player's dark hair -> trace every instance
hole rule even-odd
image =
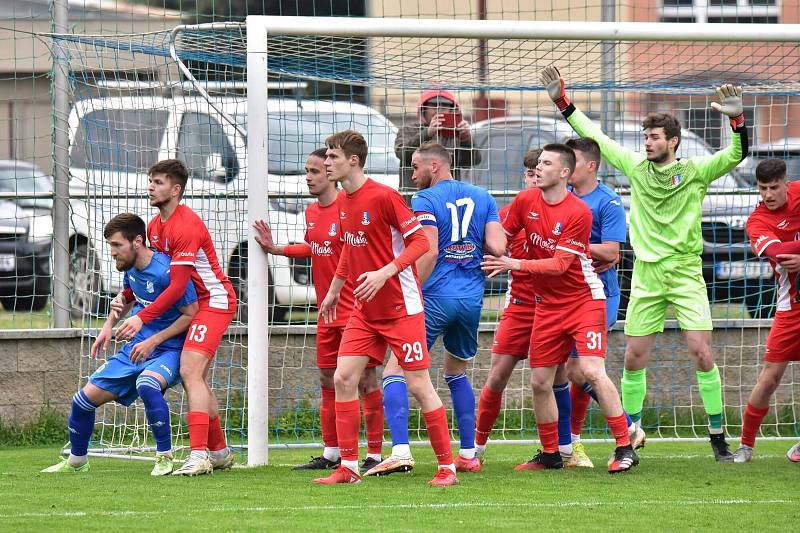
[[[143,243],[147,243],[146,232],[146,224],[138,215],[131,213],[121,213],[112,218],[105,226],[103,234],[105,239],[108,239],[119,231],[127,241],[133,242],[137,236],[142,236]]]
[[[679,121],[674,115],[663,113],[652,113],[647,116],[642,123],[642,129],[663,128],[666,139],[669,140],[677,137],[678,141],[675,148],[679,146],[681,139],[681,125]]]
[[[601,150],[599,144],[594,139],[586,137],[578,137],[576,138],[572,138],[566,141],[565,145],[577,152],[581,152],[586,160],[595,162],[599,168],[601,161]]]
[[[755,170],[755,175],[757,182],[766,184],[767,183],[772,183],[786,178],[787,167],[783,159],[771,158],[760,161]]]
[[[573,149],[563,144],[554,143],[545,145],[542,149],[542,151],[546,151],[558,153],[562,163],[566,167],[570,170],[570,175],[574,172],[576,164],[576,157]]]
[[[325,139],[325,143],[328,149],[341,149],[348,158],[354,155],[358,156],[359,160],[359,166],[363,168],[366,161],[368,150],[368,146],[366,140],[359,132],[352,130],[345,130],[331,135]]]
[[[442,144],[434,141],[429,141],[424,143],[418,148],[415,151],[426,158],[435,157],[446,163],[448,167],[452,165],[451,154]]]
[[[323,160],[326,159],[327,153],[327,148],[318,148],[310,153],[309,156],[312,156],[317,157]]]
[[[534,169],[538,164],[538,160],[542,152],[542,148],[533,148],[526,153],[524,157],[523,164],[526,169]]]
[[[177,159],[167,159],[155,163],[148,171],[148,176],[151,177],[156,174],[165,174],[169,180],[173,185],[178,184],[181,188],[181,197],[184,194],[188,180],[189,173],[183,162]]]

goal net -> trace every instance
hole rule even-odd
[[[774,306],[774,285],[768,265],[752,255],[743,227],[757,200],[753,172],[760,157],[786,157],[791,170],[800,156],[790,137],[799,135],[800,55],[797,26],[727,25],[542,23],[281,17],[249,17],[247,23],[186,26],[171,32],[97,36],[53,35],[51,42],[68,56],[75,106],[70,121],[70,169],[73,187],[74,265],[87,353],[109,296],[119,288],[119,278],[108,259],[101,236],[104,222],[123,209],[149,218],[153,212],[146,202],[146,168],[159,158],[180,157],[191,169],[187,200],[210,227],[223,267],[235,282],[243,311],[216,357],[211,375],[230,441],[243,445],[266,425],[270,444],[312,444],[320,441],[318,371],[315,366],[316,313],[309,262],[262,255],[248,229],[256,218],[268,219],[279,245],[303,241],[303,209],[311,200],[304,185],[304,159],[329,133],[350,127],[365,133],[370,144],[366,173],[410,194],[406,164],[395,153],[396,130],[416,124],[420,92],[433,88],[451,92],[458,101],[481,157],[472,167],[457,168],[460,178],[489,189],[503,206],[523,187],[522,160],[526,150],[574,136],[538,83],[538,71],[546,65],[558,65],[573,101],[623,145],[642,151],[641,118],[651,110],[676,114],[683,126],[679,157],[705,156],[727,145],[730,133],[726,120],[709,108],[715,86],[728,81],[742,86],[753,156],[711,186],[703,207],[703,268],[715,322],[712,351],[722,372],[727,432],[738,436],[743,408],[757,376]],[[684,338],[671,318],[651,357],[643,424],[651,436],[681,438],[706,436],[706,420]],[[507,389],[493,439],[535,439],[528,369],[520,365]],[[146,420],[138,403],[134,408],[105,407],[95,442],[102,448],[131,449],[148,443]],[[478,395],[488,375],[493,332],[504,303],[505,282],[487,284],[477,358],[467,373]],[[798,435],[797,401],[800,377],[790,366],[762,429],[765,436]],[[620,265],[621,313],[608,342],[607,369],[618,384],[621,373],[625,342],[622,330],[634,253],[625,244]],[[179,389],[170,393],[176,443],[183,443],[185,403]],[[431,349],[433,380],[448,407],[450,395],[442,375],[442,346]],[[629,180],[611,167],[602,168],[602,179],[629,203]],[[602,414],[592,405],[585,428],[586,437],[609,437]],[[411,415],[412,438],[426,438],[418,410]],[[83,356],[80,379],[85,380],[99,362]]]

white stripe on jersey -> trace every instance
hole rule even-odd
[[[423,311],[423,306],[420,291],[415,280],[414,274],[411,265],[397,274],[400,284],[401,291],[403,295],[407,314],[414,315]],[[403,237],[400,234],[394,227],[390,226],[392,241],[393,254],[395,259],[401,255],[405,248]],[[409,233],[414,232],[412,229]],[[422,226],[417,226],[415,229]]]
[[[417,220],[421,222],[424,221],[436,222],[436,218],[433,214],[429,213],[420,213],[416,215]]]
[[[229,310],[228,293],[222,283],[216,276],[211,267],[207,257],[202,248],[197,251],[197,259],[195,266],[197,272],[210,296],[209,303],[209,307],[216,309]]]
[[[174,265],[183,265],[194,266],[195,264],[194,262],[186,261],[173,261],[169,264]]]
[[[756,251],[757,256],[761,256],[765,249],[770,245],[774,243],[781,243],[781,241],[777,239],[772,239],[774,240],[770,240],[762,245],[759,250]]]
[[[776,307],[776,311],[786,311],[791,310],[791,285],[789,281],[789,273],[780,264],[776,264],[775,270],[779,275],[777,283],[778,287]]]
[[[402,237],[404,238],[411,234],[419,229],[423,228],[422,227],[421,225],[417,224],[417,225],[413,227],[404,233],[403,233]],[[401,241],[402,243],[402,238]]]
[[[585,254],[571,249],[559,246],[556,246],[556,250],[562,250],[576,255],[579,259],[582,273],[585,281],[591,292],[592,298],[594,300],[605,300],[604,286],[602,282],[592,266],[592,260],[588,258]]]

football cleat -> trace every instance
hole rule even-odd
[[[594,468],[593,463],[586,453],[584,446],[582,442],[573,442],[573,452],[571,456],[564,461],[564,467],[570,468],[575,467],[590,468]]]
[[[540,451],[530,460],[528,462],[517,465],[514,469],[516,471],[540,470],[547,469],[560,469],[564,467],[562,458],[559,452],[547,453]]]
[[[796,444],[788,450],[786,455],[789,461],[797,463],[800,462],[800,442]]]
[[[429,486],[435,486],[440,487],[457,485],[459,481],[456,475],[453,471],[446,467],[440,467],[434,477],[428,483]]]
[[[364,474],[371,469],[379,465],[381,461],[368,457],[367,457],[359,467],[360,474]]]
[[[640,426],[636,425],[634,432],[630,433],[630,439],[631,445],[635,451],[636,450],[644,448],[646,441],[646,434],[644,430]]]
[[[335,484],[356,484],[361,483],[361,477],[356,473],[344,466],[341,465],[327,477],[314,479],[313,482],[317,484],[322,484],[326,485]]]
[[[213,467],[208,457],[199,457],[190,455],[180,468],[172,472],[172,476],[193,476],[209,474],[213,472]]]
[[[291,470],[321,470],[334,469],[339,467],[341,462],[340,459],[336,461],[332,461],[322,456],[317,457],[312,457],[310,461],[306,463],[294,465]]]
[[[391,455],[388,458],[383,460],[379,464],[367,471],[364,475],[367,476],[379,476],[402,472],[408,472],[412,470],[415,465],[415,460],[411,457],[399,457]]]
[[[228,452],[224,455],[220,455],[215,452],[210,452],[209,457],[213,470],[223,470],[230,469],[234,466],[235,462],[235,457],[230,448],[226,448],[225,451]]]
[[[153,476],[162,476],[171,474],[174,469],[173,461],[172,463],[173,458],[172,454],[158,454],[154,465],[150,475]]]
[[[41,470],[40,473],[85,473],[89,472],[90,468],[88,461],[79,467],[75,467],[69,464],[68,459],[64,458],[58,463],[54,465]]]
[[[718,463],[731,463],[734,459],[733,453],[730,452],[728,444],[725,439],[724,434],[721,433],[717,434],[710,434],[710,440],[711,446],[714,453],[715,459]]]
[[[459,455],[455,459],[454,463],[457,472],[480,472],[481,468],[481,460],[477,456],[471,459],[465,458]]]
[[[629,446],[621,446],[616,448],[614,454],[609,458],[608,465],[608,472],[613,474],[627,471],[639,464],[639,459],[632,446],[628,445]]]
[[[743,463],[752,461],[753,452],[753,448],[746,446],[742,445],[734,452],[733,457],[733,463]]]

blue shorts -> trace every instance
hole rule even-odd
[[[458,359],[467,360],[474,358],[477,352],[477,333],[483,302],[483,294],[474,297],[457,299],[453,298],[433,297],[424,298],[424,306],[427,346],[429,351],[439,336],[443,335],[443,342],[446,350]]]
[[[609,332],[616,322],[620,303],[620,295],[610,297],[606,295],[606,303],[607,325]],[[579,356],[574,348],[570,354],[570,357],[576,358]]]
[[[143,371],[147,370],[159,374],[165,379],[168,388],[177,385],[180,381],[179,365],[181,352],[177,350],[155,350],[147,360],[139,364],[132,363],[129,356],[133,343],[128,343],[90,376],[89,381],[96,386],[117,396],[117,402],[125,406],[131,405],[138,397],[138,393],[136,389],[136,380]]]

